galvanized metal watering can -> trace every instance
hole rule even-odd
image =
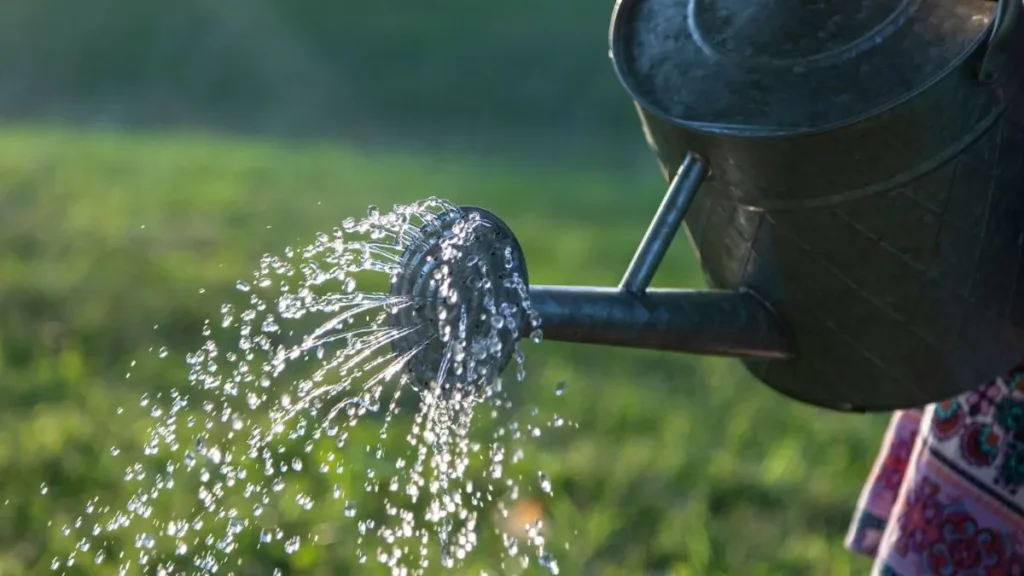
[[[892,410],[942,400],[975,387],[1024,359],[1024,30],[1018,0],[618,0],[611,22],[611,55],[620,80],[635,101],[647,139],[672,183],[618,288],[530,286],[529,295],[547,339],[740,357],[753,375],[781,393],[807,403],[844,411]],[[675,234],[683,226],[698,253],[711,290],[647,289]],[[409,254],[396,293],[423,291],[422,254]],[[495,234],[514,240],[513,232],[492,213],[466,208],[491,224]],[[433,360],[423,357],[413,371],[429,372]],[[527,277],[521,253],[515,253],[517,268]]]

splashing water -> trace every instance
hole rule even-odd
[[[540,435],[540,428],[505,421],[512,404],[493,368],[509,355],[498,330],[510,329],[540,341],[539,318],[531,309],[525,282],[513,273],[504,293],[485,282],[465,285],[447,281],[456,266],[486,266],[472,251],[480,222],[471,217],[458,221],[441,252],[443,261],[432,278],[444,303],[436,332],[445,355],[436,378],[425,387],[412,384],[406,363],[435,343],[428,339],[411,348],[392,345],[418,328],[389,322],[401,309],[421,303],[383,290],[400,278],[402,254],[419,243],[442,216],[462,213],[447,201],[429,199],[383,214],[373,207],[364,220],[351,219],[302,250],[285,249],[284,257],[265,255],[252,283],[238,282],[251,307],[239,313],[230,303],[222,306],[219,327],[208,322],[203,332],[209,341],[188,357],[189,386],[140,400],[154,422],[143,450],[148,460],[128,465],[123,481],[138,487],[121,509],[89,500],[81,517],[63,533],[77,542],[73,554],[53,560],[52,569],[64,572],[77,563],[116,563],[120,573],[209,574],[232,570],[243,562],[233,554],[246,539],[258,539],[261,552],[292,554],[327,537],[338,523],[352,522],[338,539],[357,539],[357,561],[376,560],[396,574],[421,574],[435,561],[443,568],[454,568],[477,547],[486,506],[495,509],[505,558],[527,566],[531,558],[556,575],[558,562],[545,545],[543,513],[523,506],[523,493],[535,487],[550,495],[552,482],[541,472],[522,487],[506,469],[523,459],[520,443]],[[483,291],[486,309],[478,320],[494,329],[466,334],[466,290]],[[289,533],[296,517],[311,510],[332,518],[321,533]],[[385,442],[399,421],[409,424],[404,442]],[[517,379],[525,378],[523,351],[516,342],[513,354]],[[494,432],[482,442],[473,439],[475,419]],[[117,548],[118,534],[133,535],[134,550]],[[365,444],[365,454],[351,448],[341,453],[349,442]],[[395,417],[404,410],[414,412],[411,422]],[[564,421],[556,415],[550,426],[562,426]],[[515,447],[509,462],[504,461],[508,447]],[[364,420],[378,424],[368,432]],[[524,319],[530,326],[509,326]]]

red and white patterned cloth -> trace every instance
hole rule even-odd
[[[1007,374],[970,393],[922,409],[894,413],[880,453],[863,492],[846,540],[848,549],[875,557],[874,576],[1024,576],[1024,363]]]

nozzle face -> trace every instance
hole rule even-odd
[[[494,381],[512,358],[528,317],[525,307],[528,278],[523,253],[513,233],[496,215],[482,209],[463,207],[438,214],[419,229],[420,239],[410,245],[401,258],[401,271],[390,290],[394,302],[389,325],[403,333],[393,341],[393,350],[406,360],[405,366],[413,386],[422,391],[438,387],[446,397],[458,392],[464,396],[481,391]]]

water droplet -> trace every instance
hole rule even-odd
[[[545,551],[538,557],[538,562],[540,566],[548,570],[549,574],[556,575],[560,573],[557,561],[553,555],[549,551]]]
[[[541,490],[547,494],[552,495],[552,488],[551,483],[547,475],[542,472],[538,472],[538,480]]]

